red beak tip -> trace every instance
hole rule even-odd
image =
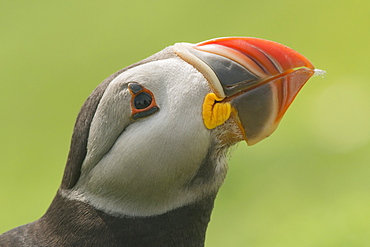
[[[306,57],[294,50],[286,46],[276,42],[259,38],[245,37],[229,37],[227,38],[219,38],[206,41],[196,44],[195,46],[202,50],[203,49],[213,52],[217,54],[220,49],[208,48],[211,45],[219,45],[239,53],[243,57],[247,56],[261,65],[266,67],[270,74],[275,75],[279,73],[283,73],[285,71],[297,68],[304,67],[314,70],[314,66]],[[230,58],[234,60],[235,57]],[[223,53],[218,55],[224,55]]]

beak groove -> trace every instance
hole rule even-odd
[[[249,146],[255,144],[273,133],[284,114],[300,90],[309,78],[315,73],[314,67],[310,61],[302,55],[290,48],[278,43],[262,39],[242,37],[233,37],[214,39],[196,44],[180,43],[174,45],[174,50],[182,59],[191,64],[201,72],[209,82],[216,95],[224,101],[230,102],[235,111],[246,140]]]

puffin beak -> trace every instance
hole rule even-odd
[[[255,38],[238,37],[234,38],[223,38],[211,40],[196,44],[180,43],[174,45],[175,52],[183,59],[191,64],[201,72],[209,82],[219,102],[229,102],[233,113],[236,117],[240,128],[248,145],[252,145],[271,135],[277,127],[284,114],[302,87],[315,72],[312,63],[306,58],[294,50],[276,42]]]

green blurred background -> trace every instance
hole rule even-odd
[[[326,78],[314,77],[305,86],[285,116],[278,129],[271,137],[252,147],[241,142],[232,154],[228,176],[218,196],[207,235],[206,245],[213,247],[236,246],[272,247],[339,246],[370,246],[370,81],[369,77],[370,39],[370,1],[328,1],[322,0],[300,1],[198,1],[39,1],[15,1],[0,1],[0,156],[0,233],[17,226],[35,220],[45,212],[61,181],[74,122],[80,107],[93,89],[107,76],[176,42],[198,42],[212,38],[227,36],[253,36],[277,41],[293,48],[306,56],[319,68],[327,71]]]

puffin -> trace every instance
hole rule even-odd
[[[206,232],[217,193],[225,178],[228,169],[227,162],[229,148],[241,141],[246,141],[247,145],[254,145],[274,132],[286,111],[300,90],[316,70],[311,62],[298,52],[279,43],[259,38],[243,37],[224,37],[197,43],[177,43],[143,60],[114,73],[97,86],[82,106],[75,124],[63,178],[55,197],[44,215],[34,222],[10,230],[0,235],[0,246],[66,246],[189,247],[204,246]]]

